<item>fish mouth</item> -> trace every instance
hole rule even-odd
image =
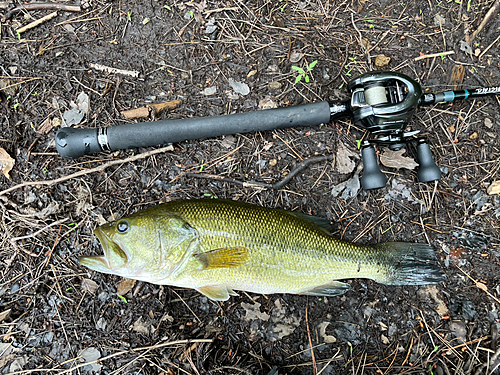
[[[114,271],[122,267],[128,263],[128,257],[118,244],[113,241],[98,227],[94,232],[100,243],[104,251],[104,256],[85,256],[79,257],[79,262],[80,264],[98,272],[109,273]]]

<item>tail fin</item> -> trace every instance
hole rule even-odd
[[[426,244],[416,243],[390,242],[373,245],[376,249],[387,254],[389,258],[388,260],[392,265],[387,281],[383,284],[390,285],[418,285],[433,284],[441,282],[445,280],[445,275],[439,266],[432,246]]]

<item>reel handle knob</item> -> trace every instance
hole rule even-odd
[[[419,167],[417,171],[417,176],[420,182],[429,182],[439,180],[441,177],[441,171],[434,161],[433,156],[428,143],[424,141],[420,141],[417,147],[417,156],[419,164]]]
[[[378,164],[375,149],[372,145],[367,145],[362,148],[362,160],[364,169],[363,174],[361,178],[361,184],[364,190],[371,190],[381,188],[385,186],[387,181],[385,175],[381,171]]]

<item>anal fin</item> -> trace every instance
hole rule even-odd
[[[327,284],[321,285],[299,294],[305,295],[316,296],[336,296],[341,295],[350,290],[350,285],[342,282],[337,281],[333,281]]]
[[[209,285],[207,286],[203,286],[196,289],[198,292],[212,300],[219,301],[227,301],[230,295],[233,296],[237,295],[233,290],[228,288],[224,285]]]

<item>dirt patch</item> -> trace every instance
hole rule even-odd
[[[55,150],[54,135],[68,110],[79,127],[96,127],[128,123],[120,112],[158,103],[181,100],[175,109],[156,115],[159,119],[208,116],[345,98],[346,82],[378,65],[412,76],[431,92],[448,90],[454,66],[463,66],[463,88],[500,85],[500,18],[490,17],[464,53],[462,41],[474,34],[495,2],[397,2],[381,0],[352,2],[114,2],[94,2],[79,13],[64,12],[18,36],[15,30],[55,10],[23,10],[1,22],[0,57],[0,145],[15,162],[8,179],[0,174],[1,192],[23,182],[39,182],[0,194],[1,219],[0,286],[0,368],[4,372],[195,374],[396,373],[489,373],[498,366],[500,218],[500,195],[488,195],[487,188],[500,178],[500,100],[492,97],[419,109],[410,128],[423,130],[445,175],[436,185],[418,183],[415,171],[382,167],[389,180],[385,189],[351,194],[358,157],[341,158],[341,165],[355,167],[340,174],[335,158],[338,149],[357,155],[357,142],[365,134],[347,119],[319,127],[271,131],[176,143],[172,150],[124,162],[119,161],[151,150],[137,149],[89,156],[73,161],[62,160]],[[117,295],[119,278],[91,272],[77,265],[78,256],[102,252],[91,230],[103,222],[167,200],[205,197],[237,199],[252,203],[298,211],[336,220],[341,225],[338,235],[347,240],[368,243],[391,241],[428,242],[435,245],[448,281],[429,290],[415,287],[387,287],[364,280],[351,281],[352,290],[338,299],[285,295],[264,296],[244,293],[224,303],[215,303],[193,291],[136,282],[125,295]],[[305,159],[331,154],[331,159],[311,164],[278,190],[231,182],[277,183]],[[2,2],[0,14],[5,15],[10,5]],[[94,63],[121,71],[96,69]],[[226,180],[203,179],[207,173]],[[75,178],[63,178],[79,171],[86,172]],[[91,172],[113,160],[118,163]]]

